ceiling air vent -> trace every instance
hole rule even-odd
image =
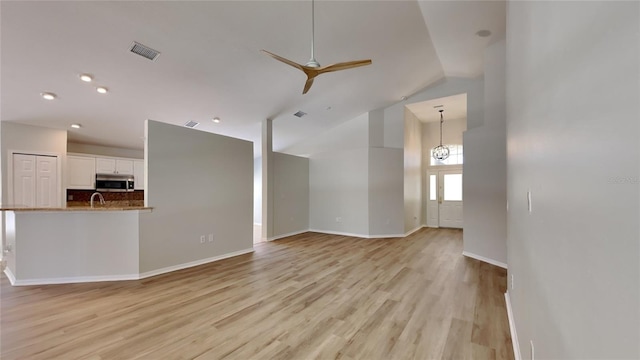
[[[160,54],[161,53],[157,51],[134,41],[130,48],[131,52],[141,56],[150,60],[155,61]]]
[[[294,116],[301,118],[306,115],[308,114],[302,111],[296,111],[298,112],[294,113]]]
[[[194,128],[199,125],[199,123],[194,121],[189,121],[185,123],[184,126],[191,128]]]

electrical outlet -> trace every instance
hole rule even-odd
[[[200,242],[201,244],[205,243],[206,240],[205,235],[201,235],[200,238]]]
[[[207,241],[212,242],[214,241],[214,235],[215,234],[211,233],[209,235],[209,240]]]
[[[340,217],[336,217],[336,222],[340,223],[341,221],[342,223],[342,218]]]
[[[514,276],[512,273],[510,277],[511,279],[510,278],[511,282],[511,286],[510,287],[512,291],[514,288]]]

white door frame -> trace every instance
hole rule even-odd
[[[464,184],[464,174],[462,165],[439,165],[435,166],[429,166],[427,167],[425,180],[426,184],[426,189],[424,198],[425,204],[425,209],[427,210],[426,219],[426,227],[438,228],[440,223],[439,210],[439,199],[442,195],[441,191],[440,176],[440,171],[459,171],[462,175]],[[436,200],[436,205],[438,210],[438,214],[436,216],[436,223],[434,224],[429,222],[430,215],[429,212],[430,175],[436,175],[436,189],[437,193]],[[463,204],[464,202],[464,191],[463,193]]]
[[[8,206],[14,205],[13,184],[13,158],[14,154],[21,154],[39,156],[48,156],[56,158],[57,176],[58,185],[56,191],[60,207],[65,207],[64,195],[62,189],[64,188],[62,180],[62,155],[58,153],[41,151],[10,150],[8,150],[7,153],[8,160],[6,170],[7,168],[7,204]]]
[[[439,228],[439,221],[438,198],[439,194],[438,185],[438,169],[430,169],[425,173],[427,174],[426,179],[427,184],[425,193],[426,211],[426,227]],[[433,200],[430,199],[431,191],[431,175],[435,176],[435,188],[436,198]]]

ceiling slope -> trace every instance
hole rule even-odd
[[[264,55],[258,50],[266,49],[300,63],[309,61],[311,35],[311,2],[305,1],[74,2],[1,2],[1,55],[0,82],[1,120],[69,130],[69,141],[138,149],[143,148],[143,120],[150,119],[180,125],[188,121],[199,121],[197,129],[259,142],[262,119],[274,119],[274,149],[282,149],[368,111],[392,104],[442,78],[448,65],[442,64],[430,35],[433,27],[425,25],[424,4],[413,1],[323,1],[316,2],[316,59],[324,65],[353,59],[372,58],[372,65],[319,77],[307,95],[300,95],[304,74]],[[133,40],[162,52],[154,63],[128,52]],[[45,102],[39,94],[46,91],[57,93],[58,99]],[[93,74],[95,83],[84,83],[77,78],[80,73]],[[95,86],[106,86],[110,92],[104,96],[96,93]],[[298,109],[309,114],[301,119],[292,115]],[[82,123],[82,129],[68,129],[71,123]],[[215,125],[210,119],[219,116],[223,122]]]

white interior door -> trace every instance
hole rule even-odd
[[[32,155],[18,154],[13,154],[13,204],[10,205],[32,207],[36,207],[36,156]]]
[[[13,155],[13,197],[12,202],[16,205],[30,207],[59,207],[60,199],[58,192],[58,176],[57,157],[51,156],[40,156],[17,153]]]
[[[57,158],[49,156],[36,156],[36,207],[59,207],[58,185],[57,181],[58,179],[57,168]]]
[[[462,184],[463,178],[461,170],[443,170],[438,171],[439,193],[439,227],[458,228],[463,228],[463,203]]]

